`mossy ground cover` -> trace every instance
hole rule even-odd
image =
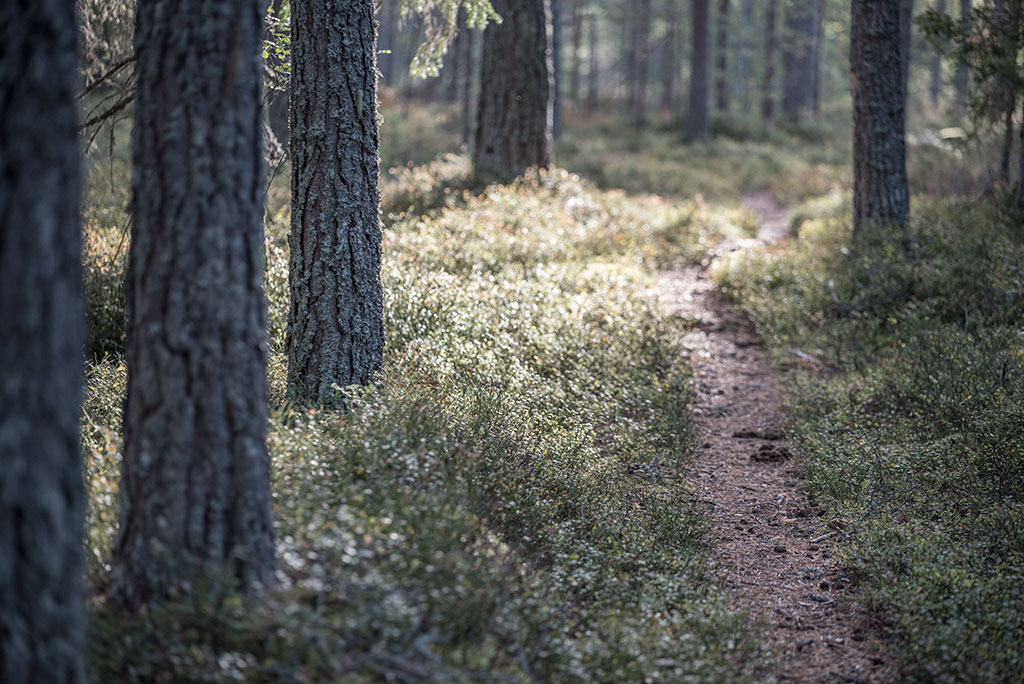
[[[124,388],[119,290],[127,244],[121,243],[122,205],[92,187],[86,221],[92,360],[83,425],[89,492],[89,578],[95,592],[90,657],[94,680],[147,682],[594,681],[745,681],[759,647],[708,574],[704,521],[680,477],[691,451],[690,375],[679,339],[684,323],[665,315],[652,290],[655,269],[691,260],[720,238],[750,226],[743,212],[712,212],[702,204],[604,192],[563,170],[527,177],[511,185],[468,191],[465,161],[455,157],[393,174],[386,188],[384,281],[387,303],[388,356],[377,388],[350,392],[350,410],[340,414],[290,404],[284,384],[283,341],[287,295],[286,192],[276,180],[268,208],[267,291],[270,306],[272,419],[269,432],[281,586],[259,597],[232,596],[211,604],[202,587],[191,587],[177,599],[130,616],[104,603],[117,503],[119,410]]]
[[[783,363],[801,369],[793,374],[793,433],[801,441],[810,486],[832,513],[851,523],[841,547],[866,588],[865,597],[886,623],[908,682],[1007,682],[1024,680],[1024,392],[1024,240],[1019,216],[1007,214],[990,200],[973,205],[924,199],[915,204],[916,217],[904,242],[881,230],[851,238],[844,207],[818,208],[819,219],[805,223],[799,242],[765,253],[744,253],[721,265],[716,276],[750,314]]]

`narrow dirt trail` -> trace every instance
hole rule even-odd
[[[759,682],[890,682],[896,679],[891,658],[864,610],[854,601],[854,588],[830,549],[837,530],[808,495],[784,433],[785,417],[780,394],[780,379],[751,323],[721,294],[699,266],[666,274],[661,281],[662,292],[676,315],[697,321],[696,328],[685,340],[694,368],[697,392],[694,411],[699,433],[697,461],[689,477],[701,502],[707,506],[716,545],[716,570],[743,609],[765,626],[764,636],[776,657],[758,668]],[[790,220],[770,196],[756,195],[745,198],[745,204],[762,219],[757,241],[745,241],[743,248],[754,248],[787,237]]]

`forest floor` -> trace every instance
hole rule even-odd
[[[690,476],[699,501],[707,507],[715,549],[716,570],[741,608],[762,624],[765,641],[774,649],[774,658],[757,669],[758,680],[781,682],[893,682],[894,661],[872,620],[856,600],[857,588],[832,551],[831,544],[842,532],[843,521],[829,518],[809,494],[795,462],[794,447],[787,443],[779,373],[770,363],[764,344],[745,315],[738,311],[707,275],[707,263],[667,273],[661,280],[662,293],[673,313],[697,323],[685,340],[695,375],[694,413],[699,445]],[[717,254],[739,249],[757,249],[789,237],[790,218],[769,193],[744,196],[743,204],[760,219],[757,239],[724,244]]]

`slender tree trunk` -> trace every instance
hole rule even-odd
[[[1014,84],[1003,77],[997,77],[996,82],[996,92],[1004,109],[1004,135],[1000,165],[1000,181],[1009,182],[1013,143],[1015,135],[1014,118],[1017,97]],[[1008,8],[1006,0],[996,0],[993,5],[996,13],[995,22],[1000,29],[1006,71],[1012,71],[1017,63],[1018,49],[1017,33],[1019,29],[1019,4],[1013,1]]]
[[[548,47],[547,26],[549,7],[546,0],[494,0],[491,5],[503,19],[502,24],[490,23],[485,32],[481,78],[481,90],[474,160],[475,171],[484,178],[511,179],[533,166],[545,168],[551,164],[552,91],[552,66]]]
[[[137,85],[133,138],[132,223],[127,295],[127,396],[125,400],[120,533],[115,555],[115,592],[129,607],[164,597],[197,577],[217,584],[224,575],[231,575],[245,588],[274,582],[274,553],[266,430],[266,316],[263,292],[263,198],[264,182],[261,121],[261,25],[265,4],[259,0],[181,0],[170,7],[160,0],[139,0],[136,28]]]
[[[581,0],[572,0],[572,52],[570,66],[570,98],[575,104],[579,100],[581,93],[581,55],[583,31],[583,16],[580,10]]]
[[[1019,129],[1020,135],[1018,153],[1018,184],[1015,202],[1016,209],[1020,210],[1024,210],[1024,122]]]
[[[970,76],[969,67],[965,64],[959,64],[955,73],[954,82],[957,107],[962,112],[966,112],[969,105],[969,96]],[[969,34],[971,30],[972,20],[972,0],[960,0],[960,16],[961,32],[965,35]]]
[[[824,40],[824,17],[826,10],[826,0],[814,0],[813,6],[815,14],[814,23],[814,46],[811,65],[811,74],[812,92],[811,97],[813,113],[817,116],[821,113],[821,104],[822,74],[823,68],[822,63]]]
[[[647,104],[647,92],[649,69],[649,53],[651,10],[651,0],[638,0],[636,23],[636,52],[634,57],[636,68],[635,78],[636,84],[633,95],[633,101],[631,106],[634,125],[640,127],[646,126]]]
[[[909,81],[911,61],[911,53],[913,26],[914,0],[899,0],[900,4],[900,25],[901,43],[900,47],[901,55],[901,71],[903,82],[905,97],[909,97]]]
[[[598,109],[599,95],[600,69],[598,46],[598,25],[596,13],[591,12],[589,19],[588,76],[588,83],[586,109],[592,113]]]
[[[754,25],[754,0],[742,0],[742,26],[740,32],[740,44],[738,54],[738,75],[739,95],[742,113],[746,116],[750,115],[753,107],[751,95],[750,80],[750,66],[753,49],[751,38],[751,31]]]
[[[562,57],[562,0],[548,0],[550,5],[551,25],[550,43],[551,47],[551,60],[552,108],[553,112],[552,121],[552,137],[556,140],[561,138],[563,125],[562,112],[561,81],[563,76],[561,67]]]
[[[691,70],[690,93],[685,137],[690,141],[707,141],[711,138],[709,114],[709,92],[711,76],[710,69],[709,38],[710,28],[709,24],[710,0],[692,0],[693,39],[691,57]]]
[[[940,101],[940,97],[943,85],[942,58],[942,51],[936,49],[932,59],[930,70],[930,86],[929,90],[930,100],[933,107],[937,107]],[[947,14],[947,0],[936,0],[935,5],[935,9],[939,14]]]
[[[813,110],[813,67],[814,43],[816,36],[815,13],[815,5],[818,0],[795,0],[788,6],[785,17],[786,33],[783,54],[783,93],[781,106],[783,114],[790,118],[802,118]]]
[[[398,33],[398,13],[400,0],[382,0],[381,5],[381,14],[378,32],[379,67],[382,81],[387,86],[395,87],[395,67],[398,56],[395,52],[396,48],[396,37]],[[274,0],[278,3],[282,0]]]
[[[625,12],[621,26],[622,30],[622,60],[624,76],[624,83],[626,92],[623,112],[626,117],[631,117],[636,99],[637,78],[638,36],[637,18],[632,5]]]
[[[264,88],[267,95],[267,114],[268,124],[276,141],[281,147],[283,151],[287,152],[289,143],[289,105],[287,92],[280,90],[271,90]],[[273,0],[271,6],[275,17],[279,17],[282,9],[283,0]],[[268,60],[270,66],[276,68],[280,66],[276,56],[272,56]],[[279,77],[274,78],[279,81],[284,80]]]
[[[771,120],[775,114],[775,66],[778,49],[777,0],[767,0],[765,34],[765,57],[764,76],[762,96],[762,118],[766,121]]]
[[[667,112],[674,112],[676,108],[676,83],[679,71],[678,34],[679,18],[677,0],[667,0],[666,7],[666,32],[665,47],[663,51],[661,108]]]
[[[851,28],[851,74],[853,101],[854,211],[854,231],[858,232],[868,224],[890,224],[902,226],[909,216],[909,196],[907,184],[905,138],[905,102],[901,66],[900,8],[898,3],[875,0],[853,0]]]
[[[464,53],[462,61],[463,67],[463,85],[461,95],[462,142],[466,146],[470,145],[472,138],[474,109],[473,108],[476,78],[477,48],[480,31],[467,29],[463,45]]]
[[[719,0],[718,9],[717,36],[715,49],[716,65],[715,96],[716,110],[720,112],[728,112],[730,105],[728,85],[729,76],[728,71],[729,33],[730,0]]]
[[[83,325],[79,207],[81,179],[77,125],[77,30],[74,0],[11,0],[0,6],[0,197],[0,383],[0,681],[10,684],[79,684],[85,681],[82,652],[85,632],[85,600],[83,584],[83,491],[78,429],[82,394]]]
[[[375,39],[374,0],[305,0],[292,6],[292,128],[294,141],[289,276],[291,298],[288,333],[288,383],[298,400],[339,406],[343,401],[337,388],[371,383],[381,364],[384,343],[381,275],[381,243]]]

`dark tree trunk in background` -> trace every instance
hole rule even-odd
[[[711,138],[709,114],[709,93],[711,77],[710,68],[710,28],[709,24],[710,0],[692,0],[693,42],[692,40],[690,95],[685,132],[685,137],[690,141],[707,141]]]
[[[954,82],[957,107],[962,112],[966,112],[969,105],[969,95],[970,75],[968,66],[965,64],[959,64],[955,73]],[[972,0],[960,0],[960,16],[961,32],[966,35],[970,32],[972,23]]]
[[[590,13],[589,19],[588,74],[588,83],[586,107],[588,111],[593,112],[597,110],[599,97],[600,69],[598,47],[598,29],[596,13]]]
[[[1016,209],[1020,210],[1024,210],[1024,124],[1020,128],[1020,135],[1018,153],[1018,184],[1015,202]]]
[[[931,62],[930,71],[930,80],[929,95],[932,106],[938,106],[943,85],[942,58],[942,51],[936,49]],[[935,9],[939,14],[947,14],[947,0],[936,0]]]
[[[626,93],[623,112],[626,117],[631,117],[636,99],[638,54],[639,50],[638,43],[637,13],[634,11],[634,7],[631,3],[624,11],[621,24],[622,34],[622,58],[624,84]]]
[[[715,84],[715,91],[716,111],[727,112],[730,108],[728,63],[729,45],[729,28],[730,0],[719,0],[718,6],[717,29],[717,36],[715,50],[716,65]]]
[[[665,10],[666,32],[665,45],[662,54],[663,58],[661,68],[661,108],[667,112],[675,112],[677,99],[676,94],[676,86],[679,70],[678,33],[679,23],[678,0],[667,0]]]
[[[562,99],[561,95],[563,74],[561,66],[562,56],[562,0],[549,0],[551,20],[551,72],[552,94],[552,137],[557,140],[561,138],[563,125],[562,114]]]
[[[901,43],[900,47],[901,63],[901,72],[905,97],[909,97],[909,80],[911,61],[911,51],[913,27],[914,0],[899,0],[900,6],[900,29]]]
[[[898,3],[887,0],[853,0],[851,28],[851,75],[853,102],[854,212],[854,232],[859,231],[869,224],[890,224],[901,226],[909,216],[909,197],[907,183],[905,137],[905,102],[901,66],[900,8]]]
[[[511,179],[533,166],[545,168],[551,164],[552,83],[552,66],[548,50],[547,29],[548,4],[546,0],[494,0],[491,4],[504,21],[500,24],[491,23],[486,27],[482,60],[481,89],[474,160],[475,171],[484,178]]]
[[[792,119],[804,117],[813,110],[814,43],[817,35],[815,5],[820,0],[792,0],[787,9],[785,17],[786,31],[783,52],[783,88],[781,108],[784,115]]]
[[[1004,111],[1004,136],[1000,164],[1000,181],[1009,182],[1013,143],[1015,135],[1014,118],[1017,97],[1014,85],[1001,76],[996,81],[996,94]],[[1019,27],[1019,2],[1006,3],[1006,0],[995,0],[993,7],[995,14],[994,20],[1000,32],[1006,71],[1014,70],[1017,60],[1018,47],[1017,34]]]
[[[337,388],[371,383],[381,364],[384,347],[379,176],[374,0],[307,0],[295,3],[292,12],[292,126],[294,144],[289,268],[288,387],[300,401],[335,406],[343,403]]]
[[[753,105],[751,96],[750,81],[750,70],[752,50],[751,32],[754,26],[754,0],[742,0],[742,25],[740,29],[740,42],[737,65],[739,92],[742,113],[747,116],[751,114]]]
[[[464,53],[461,61],[463,65],[463,85],[461,95],[462,142],[466,147],[470,145],[474,128],[474,110],[473,106],[478,62],[477,56],[480,30],[467,30],[463,44]]]
[[[83,491],[79,425],[82,390],[83,324],[79,206],[81,180],[77,120],[77,32],[74,0],[9,0],[0,7],[0,218],[0,408],[0,680],[6,684],[78,684],[85,681],[82,650],[85,632],[85,599],[83,583]]]
[[[777,0],[767,0],[765,20],[765,59],[762,98],[762,118],[767,121],[772,119],[775,114],[775,66],[778,49]]]
[[[166,596],[198,577],[216,582],[229,574],[245,588],[274,582],[274,551],[266,429],[266,316],[263,289],[263,221],[264,177],[261,126],[261,23],[266,5],[259,0],[180,0],[171,7],[159,0],[139,0],[136,25],[137,77],[133,155],[131,250],[127,283],[127,396],[125,400],[120,533],[115,555],[115,587],[118,596],[131,607]]]
[[[821,111],[822,87],[822,78],[823,66],[822,62],[824,50],[824,17],[826,10],[826,0],[815,0],[814,5],[815,14],[814,23],[814,43],[811,72],[812,84],[812,110],[815,115],[819,115]]]
[[[572,52],[570,66],[570,90],[569,97],[574,103],[579,101],[581,90],[581,56],[583,27],[583,16],[580,10],[581,0],[572,0],[572,34],[571,38],[572,44]]]
[[[635,78],[636,86],[633,93],[633,99],[631,107],[634,126],[641,127],[646,124],[647,106],[647,92],[649,69],[650,31],[651,15],[651,0],[637,0],[636,32],[635,37],[636,44],[635,61]]]
[[[381,15],[379,19],[378,46],[379,55],[378,65],[383,83],[389,86],[395,86],[395,71],[398,55],[394,52],[398,27],[399,8],[400,0],[384,0],[381,4]]]

